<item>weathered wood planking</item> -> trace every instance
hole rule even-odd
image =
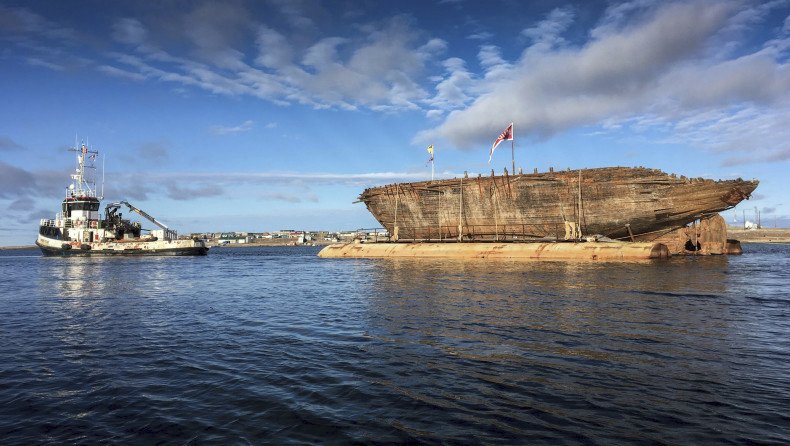
[[[635,235],[657,234],[681,227],[697,219],[731,208],[748,197],[758,185],[758,181],[733,180],[723,181],[677,177],[655,169],[611,167],[544,173],[476,177],[396,184],[366,189],[359,198],[374,216],[390,233],[394,235],[396,215],[399,237],[403,239],[428,240],[458,238],[459,227],[464,239],[479,240],[505,240],[548,237],[563,238],[566,233],[566,222],[579,223],[583,235],[596,234],[622,239],[628,237],[627,223]]]

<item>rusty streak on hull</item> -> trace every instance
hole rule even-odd
[[[610,167],[569,171],[527,174],[474,177],[396,184],[366,189],[358,198],[390,234],[398,234],[400,239],[425,240],[459,239],[459,232],[464,240],[519,240],[531,238],[561,239],[566,236],[567,223],[578,224],[582,235],[598,234],[615,239],[629,239],[628,224],[634,235],[643,240],[651,234],[659,235],[700,219],[731,208],[751,195],[759,181],[690,179],[667,174],[659,170],[642,168]]]

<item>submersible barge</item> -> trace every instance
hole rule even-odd
[[[674,254],[736,254],[741,252],[739,242],[726,239],[726,225],[718,214],[749,198],[759,181],[691,179],[668,174],[656,169],[615,167],[569,171],[509,175],[506,169],[503,175],[483,176],[394,184],[366,189],[358,198],[389,233],[389,243],[377,244],[335,245],[325,248],[318,256],[333,258],[420,257],[591,260],[643,260],[667,257]]]

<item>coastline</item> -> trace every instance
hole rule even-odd
[[[727,232],[728,238],[739,240],[742,243],[790,243],[790,229],[786,228],[766,228],[749,230],[745,229],[728,227]]]
[[[790,228],[767,228],[750,230],[728,227],[727,234],[727,238],[739,240],[742,244],[757,243],[766,243],[775,244],[790,243]],[[297,244],[291,239],[276,239],[263,242],[256,242],[252,243],[219,245],[213,244],[208,245],[212,248],[243,248],[248,247],[305,246],[324,246],[332,244],[332,242],[326,241],[318,241],[302,244]],[[22,246],[0,246],[0,251],[24,250],[29,249],[37,249],[36,245],[24,245]]]

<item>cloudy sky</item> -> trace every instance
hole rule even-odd
[[[0,245],[30,244],[35,240],[37,220],[57,213],[75,157],[65,149],[83,140],[102,153],[106,172],[105,196],[109,201],[125,198],[184,232],[225,230],[346,229],[378,226],[362,205],[352,203],[365,187],[430,178],[426,145],[436,146],[436,175],[446,177],[510,167],[509,147],[502,145],[487,164],[491,143],[510,122],[515,122],[516,163],[527,171],[620,165],[653,167],[686,176],[722,179],[757,178],[762,182],[753,198],[724,216],[729,221],[760,208],[764,225],[790,226],[790,2],[709,1],[551,2],[445,0],[427,1],[153,1],[0,1]]]

